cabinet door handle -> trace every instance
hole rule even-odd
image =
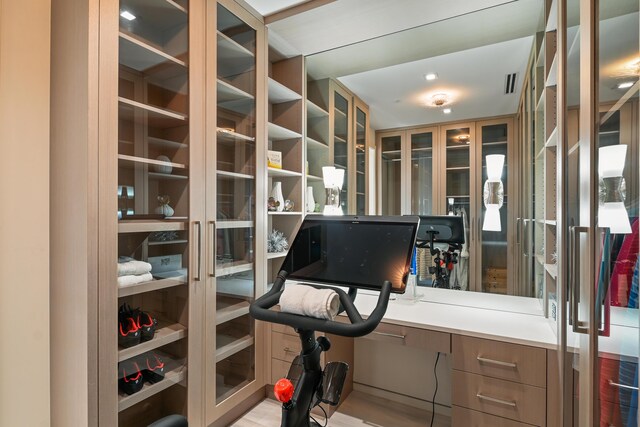
[[[575,333],[589,334],[588,328],[580,325],[579,316],[579,297],[578,278],[580,274],[580,267],[581,265],[578,251],[580,246],[580,237],[581,233],[586,233],[589,229],[588,227],[570,226],[569,253],[570,270],[569,287],[569,321]]]
[[[373,334],[389,337],[396,338],[403,340],[407,339],[406,338],[406,335],[402,335],[389,333],[379,332],[374,331]]]
[[[208,273],[209,277],[216,277],[216,267],[215,263],[216,257],[216,226],[215,221],[209,221],[209,227],[210,231],[209,238],[209,245],[211,249],[211,256],[208,262]]]
[[[200,281],[202,276],[201,272],[202,262],[202,236],[201,221],[195,221],[195,226],[197,226],[197,277],[193,277],[195,281]]]
[[[602,251],[603,256],[604,272],[603,277],[604,281],[603,285],[604,289],[604,293],[602,302],[599,300],[595,303],[604,305],[604,321],[601,327],[598,328],[598,335],[603,336],[610,337],[610,322],[611,300],[610,283],[611,285],[611,273],[610,269],[611,261],[611,243],[605,243],[604,247],[609,249],[606,252]],[[604,234],[604,239],[610,239],[610,232],[609,228],[602,228],[598,229]],[[599,308],[596,312],[596,325],[601,325],[601,311]]]
[[[611,380],[608,380],[609,385],[613,387],[621,388],[622,389],[634,391],[638,391],[640,389],[637,387],[632,386],[616,383]]]
[[[287,347],[285,347],[284,350],[286,353],[296,353],[296,354],[300,351],[296,350],[293,350]]]
[[[512,368],[517,370],[517,364],[515,363],[496,360],[485,358],[481,356],[477,356],[477,360],[481,363],[494,365]]]
[[[514,401],[509,401],[488,396],[486,396],[480,393],[475,394],[479,399],[484,400],[495,403],[501,404],[506,406],[515,407],[516,407],[516,402]]]

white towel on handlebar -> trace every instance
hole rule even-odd
[[[333,320],[336,316],[339,310],[340,303],[338,294],[334,291],[329,289],[317,289],[310,286],[298,284],[289,284],[285,288],[280,297],[279,303],[282,312],[329,320]]]

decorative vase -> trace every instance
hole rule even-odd
[[[173,216],[175,212],[173,208],[169,205],[170,201],[170,197],[167,195],[161,195],[157,197],[159,206],[154,209],[156,214],[164,215],[165,217],[169,217]]]
[[[156,160],[167,163],[165,164],[154,164],[153,167],[155,171],[156,172],[166,174],[171,174],[172,170],[172,166],[170,163],[171,159],[165,155],[161,155],[156,158]]]
[[[316,205],[313,193],[313,189],[312,185],[307,187],[307,191],[306,206],[307,212],[314,212],[315,210]]]
[[[284,210],[284,199],[282,191],[282,187],[281,182],[275,182],[271,193],[271,197],[275,198],[276,204],[276,211],[281,212]]]

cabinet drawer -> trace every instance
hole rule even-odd
[[[293,336],[298,337],[298,335],[295,331],[293,327],[288,326],[280,324],[273,323],[271,326],[273,332],[276,332],[284,334]]]
[[[271,380],[270,384],[273,385],[280,379],[286,377],[289,371],[290,365],[291,367],[291,362],[289,362],[273,358],[271,360]]]
[[[453,368],[464,371],[541,387],[546,387],[546,350],[539,348],[501,342],[458,335],[454,335],[452,340]]]
[[[452,404],[466,408],[538,426],[544,426],[546,415],[546,389],[537,387],[460,371],[453,369],[452,374]]]
[[[530,427],[530,425],[500,417],[453,405],[452,410],[452,426],[479,427]]]
[[[408,347],[421,348],[436,352],[450,353],[451,349],[451,335],[446,333],[415,328],[384,323],[380,323],[376,329],[370,334],[364,337],[367,339],[408,346]]]
[[[283,361],[292,362],[295,356],[299,355],[301,348],[299,337],[284,334],[276,332],[272,332],[272,357]]]

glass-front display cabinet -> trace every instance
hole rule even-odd
[[[351,202],[355,204],[355,214],[359,215],[363,215],[367,213],[367,199],[366,195],[367,181],[367,155],[369,131],[369,117],[368,108],[359,100],[355,98],[354,103],[355,114],[354,115],[355,124],[354,129],[354,143],[353,150],[355,178],[354,181],[356,190],[351,192],[355,194],[355,201]]]
[[[403,182],[402,176],[403,172],[402,161],[403,132],[395,132],[377,133],[377,152],[378,172],[378,212],[382,215],[401,215],[403,199],[401,190]]]
[[[188,269],[192,242],[189,226],[190,207],[189,196],[190,187],[189,50],[189,2],[121,0],[118,37],[118,138],[117,185],[118,226],[117,249],[118,260],[117,287],[117,305],[110,307],[118,325],[117,366],[110,366],[109,371],[118,374],[118,426],[143,426],[171,413],[187,414],[187,378],[189,307]],[[141,369],[147,369],[150,374],[141,377]],[[131,323],[135,317],[141,330]]]
[[[205,341],[207,346],[205,359],[206,373],[206,389],[205,400],[207,424],[211,422],[246,397],[259,377],[257,357],[259,330],[249,314],[249,305],[265,287],[257,281],[263,268],[257,257],[258,253],[266,253],[265,249],[257,247],[258,232],[266,232],[258,227],[257,214],[266,210],[258,207],[258,203],[266,205],[266,201],[258,200],[263,194],[258,191],[259,185],[265,183],[264,171],[258,171],[258,152],[266,157],[266,150],[258,144],[259,138],[265,138],[265,132],[258,123],[265,123],[259,104],[265,95],[264,67],[262,63],[264,31],[260,22],[234,2],[221,1],[208,3],[209,54],[215,53],[215,119],[216,127],[215,138],[209,138],[207,149],[208,179],[207,196],[208,279],[210,284],[207,288]]]
[[[345,170],[344,179],[340,193],[340,205],[344,213],[350,213],[349,192],[350,186],[354,184],[350,182],[349,170],[351,145],[354,143],[351,137],[350,128],[352,117],[351,100],[351,96],[340,88],[336,87],[333,92],[333,108],[331,112],[333,121],[333,163],[335,167]]]

